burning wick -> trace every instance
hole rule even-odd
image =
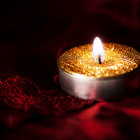
[[[101,56],[99,56],[98,60],[100,65],[101,64],[102,64],[101,60]]]
[[[95,63],[97,63],[102,64],[104,61],[105,57],[105,53],[103,45],[99,37],[96,37],[94,40],[92,49],[93,59]]]

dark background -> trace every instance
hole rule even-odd
[[[130,45],[139,50],[140,42],[139,40],[140,36],[140,4],[139,0],[71,0],[20,0],[6,1],[0,1],[0,60],[1,68],[0,73],[11,73],[20,74],[29,78],[37,83],[41,88],[46,89],[46,81],[51,89],[51,81],[53,75],[57,73],[56,58],[57,51],[59,47],[67,48],[67,46],[74,46],[80,44],[92,43],[94,37],[99,36],[105,42],[114,42],[122,44]]]
[[[47,90],[53,90],[55,86],[52,78],[58,73],[57,66],[57,58],[58,50],[65,50],[76,45],[92,43],[94,36],[100,36],[103,42],[112,42],[129,45],[140,51],[140,0],[11,0],[2,0],[0,3],[0,74],[13,74],[20,75],[27,78],[38,85],[40,89]],[[70,116],[62,118],[60,122],[55,118],[48,118],[42,123],[32,124],[29,119],[27,123],[22,122],[19,127],[10,129],[6,129],[5,135],[4,137],[8,139],[29,139],[33,138],[40,139],[46,138],[51,139],[62,139],[70,139],[74,138],[79,139],[121,139],[135,139],[137,134],[139,137],[139,130],[140,122],[138,118],[140,117],[139,108],[140,108],[138,96],[135,100],[128,99],[126,103],[121,102],[119,103],[99,103],[98,105],[88,109],[81,113],[76,115],[72,120]],[[134,105],[136,109],[131,108],[130,104]],[[100,132],[101,132],[105,135],[101,136]],[[65,135],[63,135],[63,131],[65,131]],[[8,120],[11,121],[11,116]],[[51,127],[53,123],[53,128]],[[126,107],[130,106],[130,108]]]

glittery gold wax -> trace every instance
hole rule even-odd
[[[104,43],[105,55],[105,61],[101,64],[96,63],[93,61],[92,48],[92,44],[89,44],[81,46],[75,47],[65,52],[59,57],[58,64],[61,69],[71,74],[82,74],[88,76],[92,78],[103,78],[112,77],[124,74],[129,72],[135,69],[139,66],[140,62],[140,53],[133,48],[125,45],[122,45],[114,43]]]

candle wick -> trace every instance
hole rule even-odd
[[[101,56],[99,54],[98,60],[99,64],[102,64],[101,60]]]

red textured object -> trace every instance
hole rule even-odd
[[[35,98],[36,98],[38,93],[37,89],[32,83],[28,81],[23,78],[21,78],[18,76],[11,76],[6,78],[1,82],[0,93],[1,100],[3,104],[4,107],[6,105],[10,107],[17,108],[23,108],[24,110],[28,110],[31,105],[35,104]]]
[[[21,76],[14,75],[3,79],[6,79],[1,81],[0,90],[0,96],[1,104],[2,106],[6,106],[10,108],[15,108],[22,109],[25,111],[29,111],[30,108],[34,108],[33,109],[36,113],[36,109],[44,115],[52,114],[56,115],[60,115],[63,113],[70,111],[70,110],[73,111],[83,107],[86,105],[91,105],[93,102],[93,100],[88,101],[76,98],[68,95],[62,92],[56,90],[48,91],[42,91],[38,89],[38,86],[37,86],[28,80],[24,78],[19,77]],[[56,83],[57,83],[58,76],[54,76],[57,78],[54,78]]]

